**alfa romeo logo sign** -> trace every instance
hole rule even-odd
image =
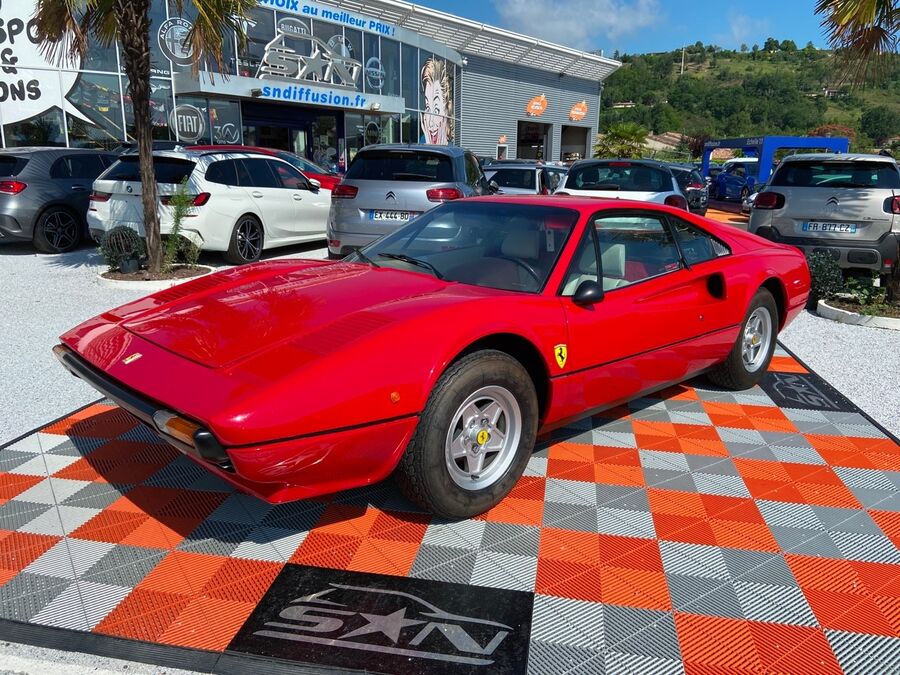
[[[160,48],[167,58],[177,65],[186,66],[193,64],[200,55],[195,54],[191,44],[187,41],[187,37],[193,26],[191,22],[182,18],[170,18],[160,24],[158,32],[158,41]]]
[[[198,141],[204,136],[206,129],[206,122],[204,113],[195,106],[187,104],[178,104],[169,116],[169,122],[170,128],[177,129],[178,138],[182,141],[192,143]]]

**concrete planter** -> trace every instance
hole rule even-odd
[[[137,290],[151,293],[173,287],[182,283],[196,279],[216,271],[213,267],[198,265],[197,267],[203,270],[202,274],[186,278],[149,281],[127,280],[119,280],[104,278],[101,273],[97,275],[96,281],[101,287],[130,290]]]
[[[869,316],[836,308],[829,305],[823,300],[819,300],[816,310],[816,313],[824,318],[847,324],[900,331],[900,318]]]

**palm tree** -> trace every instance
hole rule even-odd
[[[150,109],[150,7],[153,0],[38,0],[36,12],[36,36],[48,58],[59,63],[83,61],[90,45],[107,49],[119,42],[134,114],[135,136],[138,145],[143,207],[149,269],[153,272],[160,271],[163,259],[157,208],[158,195],[152,160],[152,129]],[[233,30],[243,38],[242,23],[247,12],[258,4],[255,0],[192,0],[197,12],[192,29],[184,40],[192,46],[193,53],[203,55],[194,65],[195,74],[202,63],[222,65],[225,34]],[[175,11],[182,14],[184,0],[174,0]]]
[[[594,149],[594,157],[603,158],[640,158],[645,150],[644,146],[648,135],[648,130],[635,122],[624,122],[611,125],[605,134],[599,135]]]
[[[897,54],[900,38],[900,0],[817,0],[815,13],[822,16],[822,25],[825,29],[831,46],[842,54],[847,66],[847,73],[854,84],[860,84],[878,73],[884,55]]]

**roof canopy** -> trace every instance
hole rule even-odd
[[[612,59],[547,42],[399,0],[318,0],[323,4],[366,15],[416,32],[446,45],[459,52],[522,65],[581,78],[600,81],[612,74],[622,63]]]

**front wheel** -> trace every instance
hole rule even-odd
[[[398,484],[408,498],[423,508],[439,516],[452,519],[469,518],[485,512],[500,502],[512,489],[521,476],[533,450],[537,428],[538,406],[534,384],[524,367],[508,354],[493,350],[483,350],[466,356],[450,367],[438,381],[421,416],[414,436],[399,463],[396,475]]]
[[[749,196],[750,194],[750,191],[748,187],[743,187],[740,193],[740,200],[742,204]]]
[[[734,390],[748,389],[756,385],[762,378],[768,367],[775,349],[778,320],[778,311],[774,298],[768,290],[761,288],[754,294],[737,339],[727,359],[708,373],[709,379],[717,385]]]

